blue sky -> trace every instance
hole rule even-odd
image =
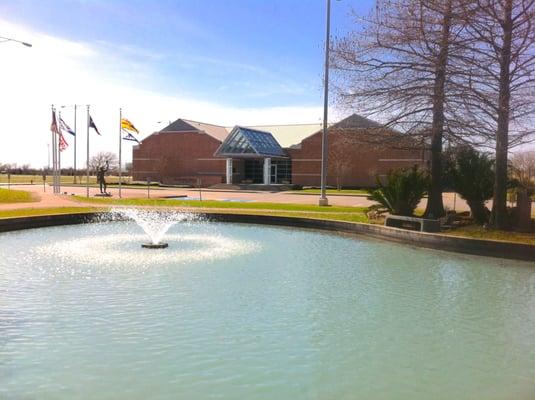
[[[13,22],[24,24],[42,32],[75,41],[87,42],[103,48],[108,47],[135,63],[143,66],[150,65],[156,73],[143,82],[135,82],[166,95],[181,94],[233,106],[256,106],[312,105],[321,103],[321,85],[324,30],[325,2],[321,0],[222,0],[136,1],[67,1],[63,0],[45,1],[13,1],[0,7],[1,14]],[[360,13],[367,13],[373,1],[332,0],[332,36],[345,33],[353,24],[350,14],[352,9]],[[120,80],[122,71],[118,70],[115,77]]]
[[[325,17],[325,0],[176,0],[172,1],[110,0],[15,0],[0,3],[0,36],[12,37],[32,43],[32,49],[13,43],[0,43],[0,84],[2,88],[0,128],[0,161],[38,166],[46,165],[50,138],[50,105],[91,104],[91,114],[104,135],[91,140],[91,153],[112,150],[117,146],[116,132],[119,106],[140,130],[142,138],[163,127],[159,121],[169,121],[181,117],[228,126],[320,122],[322,115],[322,87]],[[355,27],[351,13],[367,14],[375,2],[371,0],[332,0],[332,36],[340,36]],[[74,152],[71,142],[64,158],[66,167],[70,165]],[[74,122],[72,108],[63,110],[64,119],[72,126]],[[84,135],[86,119],[82,110],[77,122]],[[85,160],[84,146],[78,146],[77,159]],[[334,106],[330,115],[332,121],[341,118]],[[126,162],[132,155],[128,148],[125,152]]]

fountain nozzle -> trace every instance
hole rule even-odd
[[[161,249],[166,248],[168,247],[168,243],[145,243],[141,245],[142,248],[155,249]]]

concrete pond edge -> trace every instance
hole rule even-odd
[[[476,239],[413,231],[379,225],[351,222],[292,217],[247,214],[213,213],[203,211],[198,213],[208,220],[221,222],[259,224],[292,227],[303,228],[360,235],[421,247],[473,255],[527,261],[535,261],[535,245],[492,240]],[[98,212],[80,213],[32,216],[0,219],[0,232],[6,232],[26,229],[97,222],[105,217],[106,213]]]

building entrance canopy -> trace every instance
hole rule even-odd
[[[235,126],[215,153],[215,157],[234,158],[256,158],[277,157],[286,158],[287,156],[282,148],[271,133],[254,129]]]
[[[258,183],[269,184],[278,183],[280,175],[278,171],[278,163],[283,162],[287,163],[287,155],[271,133],[254,129],[235,126],[228,136],[223,142],[214,155],[223,158],[227,158],[226,169],[226,180],[227,184],[244,182],[249,183]],[[286,176],[286,170],[281,170]],[[291,171],[289,177],[291,180]],[[272,158],[277,159],[272,161]]]

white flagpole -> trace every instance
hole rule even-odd
[[[61,143],[59,135],[57,139],[58,145],[58,154],[57,158],[58,168],[58,193],[61,193]],[[61,111],[62,110],[58,111],[58,123],[61,119]],[[61,131],[61,127],[58,131],[60,136],[62,134]]]
[[[122,196],[122,186],[121,182],[122,172],[122,164],[121,166],[122,160],[122,122],[121,124],[122,118],[122,110],[120,107],[119,112],[119,198],[123,197]]]
[[[52,142],[52,179],[53,193],[56,193],[56,140],[55,136],[57,135],[55,133],[51,128],[51,132],[52,136],[51,138]],[[53,121],[55,118],[55,114],[54,105],[51,106],[52,116]],[[57,125],[57,120],[56,123]]]
[[[87,142],[86,151],[87,149],[86,158],[86,197],[89,197],[89,146],[89,121],[90,115],[89,113],[90,105],[87,105],[87,121],[86,125],[87,129]]]
[[[74,163],[73,168],[74,172],[74,176],[73,180],[75,185],[77,182],[77,170],[76,166],[77,150],[77,104],[75,104],[74,107],[74,134],[75,132],[74,139]]]
[[[58,182],[58,140],[57,133],[58,125],[58,121],[55,108],[54,109],[54,116],[56,123],[56,130],[54,133],[53,137],[54,143],[53,141],[54,155],[54,192],[55,194],[59,193]]]

